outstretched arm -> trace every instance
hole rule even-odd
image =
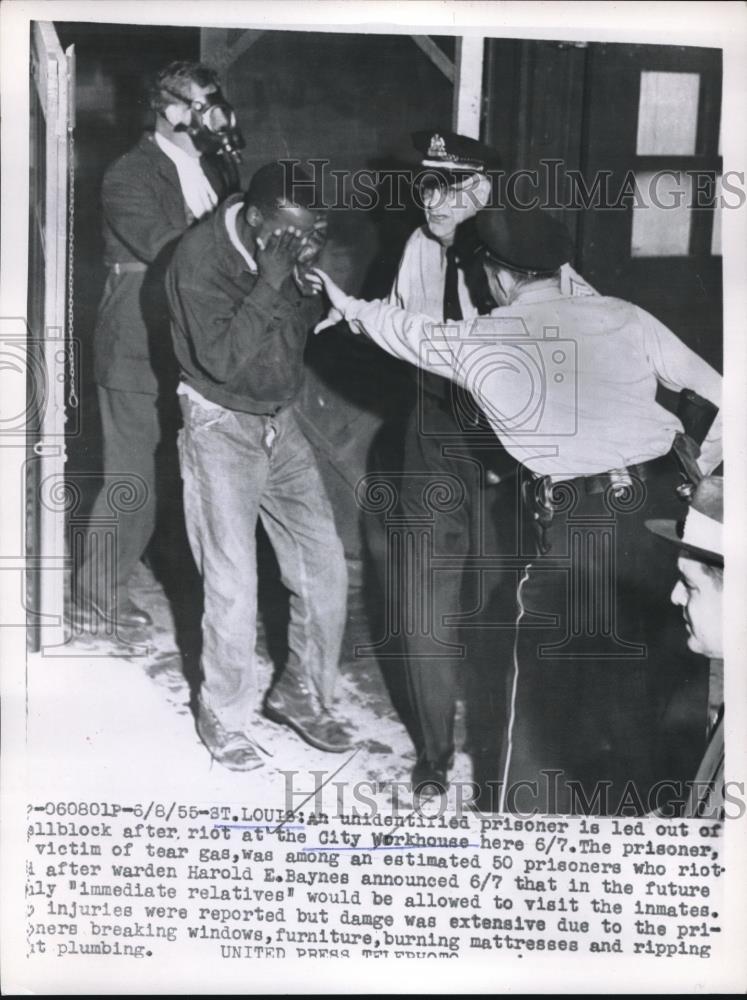
[[[459,343],[459,337],[468,333],[473,321],[451,322],[447,325],[439,324],[427,316],[409,312],[383,300],[365,301],[346,295],[324,271],[314,268],[309,273],[309,281],[325,291],[333,312],[347,321],[354,332],[364,332],[378,345],[395,357],[442,376],[460,381],[459,360],[453,346]]]

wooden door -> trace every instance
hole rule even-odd
[[[575,265],[600,292],[630,300],[652,312],[714,366],[720,367],[722,334],[721,277],[717,193],[721,164],[719,141],[721,90],[721,50],[696,47],[491,39],[486,52],[484,137],[499,149],[506,172],[531,171],[536,179],[530,191],[571,229],[576,248]]]
[[[590,207],[579,215],[578,264],[582,272],[600,291],[634,301],[658,317],[709,362],[720,368],[722,335],[721,262],[715,204],[720,173],[719,136],[721,93],[721,50],[675,46],[594,44],[588,47],[582,149],[582,172],[588,193],[596,182],[607,189],[607,207]]]
[[[66,333],[66,272],[68,224],[69,140],[73,124],[71,95],[74,82],[74,59],[72,47],[64,54],[52,24],[37,21],[32,25],[30,80],[30,142],[29,265],[26,354],[27,388],[27,434],[25,554],[27,562],[26,600],[29,649],[35,651],[45,646],[59,646],[63,640],[62,617],[66,574],[65,521],[68,493],[64,480],[65,446],[67,401],[71,399],[69,376],[75,348]]]

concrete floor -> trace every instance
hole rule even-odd
[[[230,771],[214,763],[196,734],[192,709],[196,664],[178,634],[171,605],[150,569],[141,563],[129,586],[134,602],[150,611],[155,626],[148,644],[126,647],[104,636],[73,635],[63,656],[30,655],[28,665],[28,742],[31,785],[47,792],[100,796],[107,787],[121,795],[165,795],[164,787],[182,801],[244,801],[248,804],[285,808],[287,780],[280,772],[297,771],[293,787],[309,793],[316,785],[312,772],[323,772],[325,777],[342,767],[336,781],[375,783],[383,801],[390,801],[392,783],[409,781],[414,758],[413,746],[374,657],[356,657],[354,647],[369,639],[366,617],[354,591],[351,596],[336,704],[336,713],[349,720],[356,735],[356,753],[328,754],[310,747],[291,730],[266,720],[258,711],[253,734],[268,754],[263,768],[244,774]],[[270,684],[274,667],[267,650],[272,615],[265,611],[260,620],[258,647],[260,699]],[[455,781],[470,781],[472,761],[460,750],[452,773]],[[461,705],[457,721],[458,746],[465,740]],[[332,811],[335,802],[324,798],[324,806]],[[191,624],[199,630],[199,616]],[[406,805],[410,793],[402,793]]]

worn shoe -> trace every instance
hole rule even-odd
[[[118,603],[114,609],[113,616],[116,623],[124,627],[135,628],[150,628],[153,624],[153,620],[149,613],[135,605],[128,597],[123,601]]]
[[[248,771],[262,766],[263,762],[248,736],[242,732],[230,732],[225,729],[215,714],[208,708],[201,705],[197,715],[196,726],[198,734],[214,760],[229,769],[239,771]]]
[[[343,752],[352,748],[353,742],[350,733],[343,723],[335,719],[303,682],[294,679],[284,682],[280,681],[269,694],[265,700],[265,715],[274,722],[286,725],[293,729],[308,743],[318,749],[329,752]]]
[[[71,615],[74,622],[87,629],[95,628],[99,623],[105,623],[113,626],[117,630],[122,629],[126,630],[151,628],[153,621],[149,614],[135,605],[130,599],[126,598],[107,610],[89,598],[79,598],[74,604]]]
[[[412,787],[413,793],[420,795],[430,794],[435,795],[446,795],[449,787],[448,774],[448,765],[443,763],[436,763],[429,761],[422,754],[417,760],[412,772]]]

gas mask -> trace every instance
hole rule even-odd
[[[188,132],[195,147],[202,154],[222,154],[231,158],[237,162],[241,159],[239,150],[245,147],[245,142],[237,123],[236,116],[233,108],[218,89],[201,100],[191,101],[177,93],[167,90],[175,99],[189,107],[191,120],[189,124],[180,123],[174,126],[174,131]]]
[[[307,275],[310,268],[314,266],[326,242],[327,236],[327,219],[317,220],[311,233],[306,237],[296,258],[293,274],[296,285],[304,296],[314,296],[318,294],[318,289],[308,283]]]

